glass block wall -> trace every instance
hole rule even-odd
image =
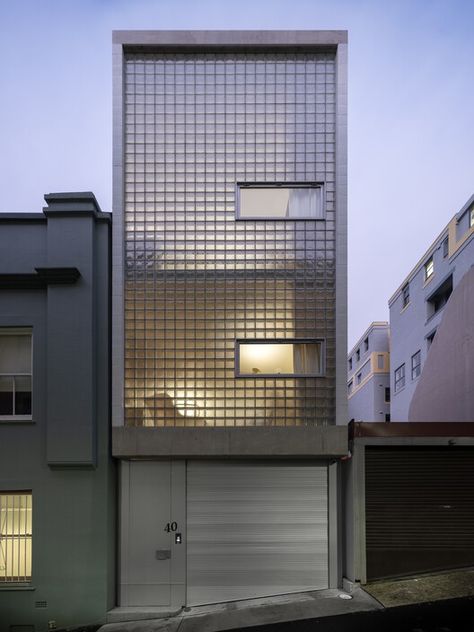
[[[156,54],[127,52],[124,63],[125,327],[125,424],[139,426],[246,426],[325,425],[335,423],[335,64],[333,53],[246,53]],[[280,339],[324,340],[324,377],[266,378],[235,376],[235,340]],[[237,182],[323,182],[325,220],[235,220],[235,198]]]

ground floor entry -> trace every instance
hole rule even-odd
[[[121,525],[120,606],[168,606],[195,605],[328,588],[328,565],[328,467],[307,462],[231,461],[123,461],[121,467]]]

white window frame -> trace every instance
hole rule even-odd
[[[30,584],[32,579],[32,549],[33,499],[32,490],[0,490],[0,588],[13,585],[21,585]],[[13,529],[13,533],[7,533],[7,516],[7,512],[1,510],[7,505],[13,513],[13,519],[22,508],[15,507],[15,500],[11,503],[5,500],[9,497],[16,497],[19,496],[25,496],[30,497],[26,504],[26,511],[31,511],[31,529],[28,530],[27,518],[24,519],[25,529],[21,531],[19,529]],[[7,576],[7,571],[9,564],[9,553],[13,556],[14,560],[19,564],[19,557],[22,553],[25,557],[23,563],[23,569],[25,572],[21,574],[19,572],[15,575]],[[10,541],[11,546],[7,547]]]
[[[427,281],[433,277],[434,273],[434,260],[432,255],[425,263],[424,266],[424,280]]]
[[[404,388],[405,386],[406,373],[405,368],[405,363],[401,364],[394,372],[394,388],[395,392],[398,392]]]
[[[421,372],[421,350],[418,350],[416,353],[411,356],[411,375],[412,381],[416,379],[420,376]],[[419,360],[418,364],[414,365],[414,360],[417,355]]]
[[[33,336],[33,332],[31,327],[0,327],[0,336],[7,336],[11,335],[17,336],[22,335],[30,337],[30,349],[31,353],[30,368],[30,373],[21,373],[23,374],[15,373],[0,373],[0,377],[30,377],[31,383],[31,413],[27,415],[18,415],[14,414],[10,415],[0,415],[0,422],[7,421],[31,421],[33,417]],[[15,401],[15,381],[13,384],[13,406]]]
[[[324,221],[326,218],[326,209],[324,186],[322,182],[290,182],[278,181],[276,182],[237,182],[235,189],[235,219],[241,221]],[[241,198],[240,193],[242,189],[259,189],[280,188],[291,188],[295,189],[312,188],[320,190],[321,217],[288,217],[266,216],[241,216]]]

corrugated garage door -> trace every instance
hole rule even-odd
[[[393,448],[366,447],[366,532],[367,580],[474,565],[474,452],[472,448],[453,447]]]
[[[328,584],[328,546],[327,467],[301,464],[188,462],[187,479],[187,603],[193,605],[326,588]]]

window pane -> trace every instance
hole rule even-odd
[[[19,493],[0,493],[0,582],[19,582],[31,580],[32,518],[32,493]]]
[[[239,374],[244,375],[276,375],[280,374],[313,375],[321,373],[321,343],[240,343],[239,348]]]
[[[15,377],[15,415],[31,415],[31,377]]]
[[[240,199],[239,218],[277,218],[315,219],[323,217],[322,208],[321,191],[320,187],[276,187],[257,186],[253,187],[240,187]]]
[[[31,373],[31,336],[27,335],[0,335],[0,373],[14,374],[15,373]]]
[[[13,415],[13,377],[0,377],[0,415]]]

